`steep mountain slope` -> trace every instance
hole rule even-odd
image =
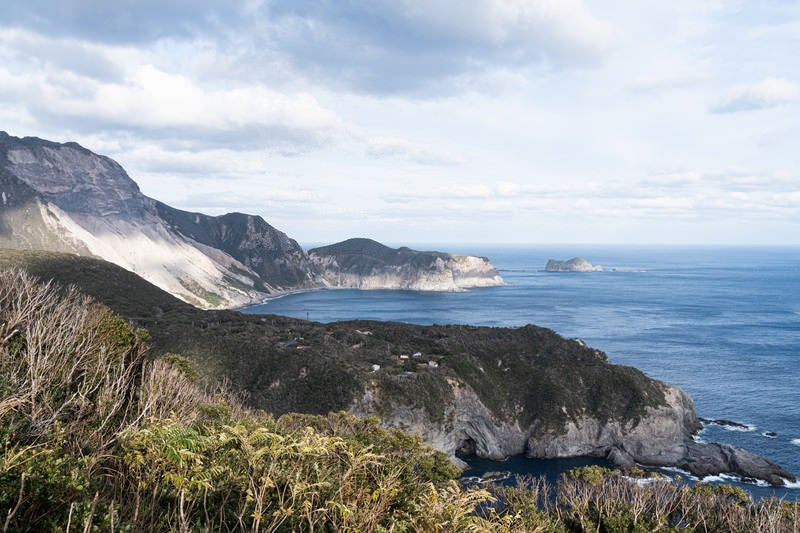
[[[188,302],[203,308],[235,307],[262,300],[267,295],[284,290],[319,286],[306,254],[299,245],[258,217],[236,214],[214,217],[177,210],[143,195],[119,164],[73,143],[60,144],[35,138],[17,138],[0,131],[0,246],[64,251],[103,258],[141,275],[156,285]]]
[[[312,258],[293,240],[257,216],[234,212],[216,217],[183,211],[145,196],[117,162],[72,143],[61,144],[36,138],[17,138],[0,131],[0,246],[68,252],[103,258],[136,273],[170,293],[201,308],[232,308],[262,301],[265,297],[292,290],[328,287],[341,287],[456,291],[467,287],[500,285],[503,281],[486,258],[431,252],[418,252],[405,248],[395,250],[366,239],[355,239],[320,249]]]
[[[309,255],[323,280],[332,287],[366,289],[404,289],[430,291],[455,291],[470,287],[503,286],[502,279],[487,258],[430,251],[418,251],[405,247],[394,249],[369,239],[354,238],[339,243],[309,250]]]
[[[155,208],[159,216],[175,230],[196,242],[222,251],[239,261],[272,285],[282,288],[305,288],[317,285],[309,259],[304,250],[293,240],[264,221],[261,217],[239,213],[230,213],[216,217],[178,210],[160,202],[155,202]]]
[[[107,262],[75,255],[0,249],[0,268],[21,267],[41,278],[74,284],[138,325],[150,330],[154,355],[172,351],[188,357],[202,374],[212,381],[225,380],[253,406],[278,414],[289,412],[324,413],[341,410],[378,416],[383,424],[419,434],[432,446],[453,456],[458,452],[498,458],[522,452],[535,457],[594,455],[621,464],[675,465],[704,476],[727,471],[780,484],[794,476],[767,460],[728,446],[694,442],[691,435],[700,427],[689,397],[678,388],[649,378],[636,369],[611,364],[604,353],[536,326],[501,328],[462,326],[426,326],[361,321],[323,324],[269,315],[247,315],[233,311],[204,311],[185,304],[133,274]]]

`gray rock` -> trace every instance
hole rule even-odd
[[[550,272],[600,272],[604,268],[600,265],[593,265],[583,258],[577,257],[565,261],[549,259],[545,267],[545,271]]]
[[[523,428],[518,421],[500,420],[491,413],[472,388],[462,383],[453,383],[453,403],[444,407],[443,423],[433,422],[423,409],[394,404],[388,412],[374,401],[375,396],[369,391],[351,408],[351,412],[362,415],[381,413],[382,424],[420,435],[431,446],[448,454],[456,464],[464,465],[455,455],[468,454],[498,460],[523,453],[532,458],[558,458],[590,456],[606,459],[616,466],[629,467],[636,465],[661,467],[665,466],[678,467],[700,477],[726,473],[748,478],[764,480],[775,486],[783,486],[785,481],[796,481],[795,476],[767,459],[725,444],[706,444],[694,442],[692,436],[702,427],[695,415],[691,398],[679,387],[663,384],[667,405],[649,409],[647,415],[639,420],[600,420],[587,417],[571,421],[557,431],[544,431],[537,422]]]
[[[697,476],[702,477],[724,473],[733,474],[743,477],[764,480],[775,486],[783,486],[785,481],[796,482],[795,476],[768,459],[726,444],[687,442],[685,456],[675,465]]]

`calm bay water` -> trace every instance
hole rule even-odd
[[[606,352],[613,363],[635,366],[651,376],[680,386],[693,397],[699,417],[733,420],[750,426],[748,431],[736,431],[710,425],[698,437],[703,440],[729,443],[770,458],[800,478],[800,248],[764,248],[695,247],[442,245],[417,247],[488,256],[509,285],[454,293],[335,290],[292,294],[249,308],[246,312],[280,314],[323,322],[356,319],[409,322],[419,324],[471,324],[493,326],[520,326],[530,323],[550,328],[567,337],[577,337]],[[511,464],[480,461],[473,466],[476,476],[484,470],[507,470],[536,473],[569,468],[570,462],[515,461]],[[578,255],[606,269],[597,273],[543,273],[547,259],[567,259]],[[757,496],[773,495],[800,501],[800,485],[782,490],[747,486]],[[766,432],[778,433],[776,437],[765,437]]]

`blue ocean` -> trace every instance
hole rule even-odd
[[[733,429],[709,424],[697,437],[707,442],[725,442],[768,457],[800,478],[800,248],[756,247],[698,247],[563,245],[425,245],[418,248],[488,256],[508,285],[451,293],[337,290],[300,293],[272,299],[245,312],[281,314],[321,322],[361,319],[429,324],[470,324],[492,326],[520,326],[528,323],[550,328],[566,337],[583,339],[591,346],[605,351],[613,363],[635,366],[652,377],[680,386],[693,397],[699,417],[731,420],[748,427]],[[578,463],[571,461],[544,461],[516,458],[504,463],[474,460],[471,475],[496,470],[554,476]],[[601,273],[549,273],[542,271],[548,259],[567,259],[578,256],[605,267]],[[757,497],[773,495],[800,501],[800,484],[784,489],[745,485]]]

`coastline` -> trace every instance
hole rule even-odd
[[[317,320],[329,323],[358,318],[426,324],[468,324],[518,327],[530,323],[553,329],[565,337],[582,339],[607,353],[613,362],[638,368],[651,377],[681,386],[693,397],[699,417],[747,421],[748,431],[709,425],[697,437],[698,441],[717,441],[761,453],[796,475],[800,472],[798,422],[800,415],[794,401],[797,379],[796,353],[792,348],[800,339],[800,311],[790,296],[800,283],[796,265],[800,259],[800,246],[749,246],[513,245],[468,246],[490,257],[508,285],[489,291],[471,291],[432,298],[409,291],[399,291],[396,296],[360,291],[347,295],[345,304],[337,294],[298,297],[277,305],[269,312],[305,318],[307,308]],[[581,255],[610,267],[619,267],[614,276],[550,276],[541,270],[548,257]],[[800,487],[788,485],[789,498],[798,499]],[[458,252],[459,245],[438,245]],[[777,432],[777,439],[764,433]],[[743,484],[748,490],[760,487]]]

